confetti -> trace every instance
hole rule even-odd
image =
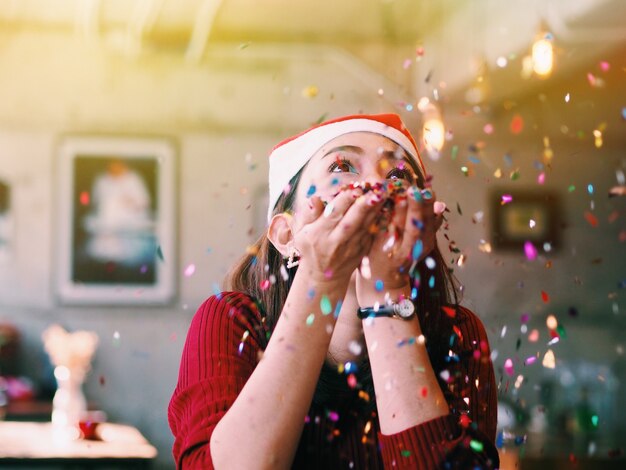
[[[418,239],[415,243],[413,247],[412,254],[412,260],[417,261],[421,255],[423,251],[423,243],[421,239]]]
[[[442,306],[441,308],[448,317],[453,318],[456,316],[456,309],[452,308],[453,307]]]
[[[555,367],[555,357],[553,351],[550,349],[548,349],[544,356],[542,363],[543,366],[550,369],[554,369]]]
[[[524,125],[524,121],[520,114],[515,114],[512,119],[509,128],[510,126],[510,131],[514,134],[519,134],[523,131]]]
[[[537,329],[533,329],[529,335],[528,337],[528,341],[531,342],[537,342],[539,338],[539,332]]]
[[[196,268],[194,264],[190,264],[185,268],[184,272],[184,276],[187,277],[188,277],[192,276],[195,272],[195,270]]]
[[[323,314],[326,315],[330,314],[332,311],[332,304],[328,296],[324,295],[323,295],[320,301],[320,307]]]
[[[473,439],[470,442],[470,448],[476,452],[482,452],[484,447],[483,443],[480,441]]]
[[[383,290],[384,286],[384,284],[382,280],[376,280],[375,283],[375,289],[377,292],[381,292]]]
[[[541,185],[543,185],[545,182],[545,172],[540,172],[537,178],[537,183]]]
[[[544,303],[548,303],[549,301],[549,297],[548,293],[542,290],[541,292],[541,296]]]
[[[347,378],[347,382],[349,387],[353,389],[357,386],[357,380],[355,375],[353,374],[349,374]]]
[[[302,97],[311,99],[316,97],[319,93],[319,90],[317,86],[313,85],[310,85],[302,89],[302,93],[301,91]]]
[[[306,196],[309,197],[313,196],[316,192],[316,186],[313,184],[308,188]]]
[[[512,359],[508,358],[505,361],[504,366],[504,370],[509,376],[513,376],[514,372],[514,369]]]
[[[524,251],[527,259],[532,261],[536,259],[537,255],[537,250],[534,245],[530,241],[526,241],[524,244]]]
[[[550,330],[554,330],[557,328],[558,322],[555,316],[553,315],[549,315],[546,320],[546,325]]]
[[[505,194],[501,196],[501,205],[504,205],[512,202],[513,200],[513,199],[512,195],[508,194]]]
[[[313,324],[315,316],[314,313],[310,313],[312,314],[309,314],[306,320],[306,324],[307,326],[311,326]]]
[[[595,215],[588,211],[585,211],[584,216],[587,222],[593,227],[597,227],[598,225],[598,220]]]
[[[84,206],[88,206],[90,202],[90,196],[89,192],[85,191],[83,191],[80,193],[79,200],[80,204]]]

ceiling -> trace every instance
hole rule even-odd
[[[491,77],[490,94],[492,103],[533,93],[540,84],[520,79],[521,59],[527,52],[542,20],[554,36],[559,64],[556,76],[564,79],[601,60],[622,56],[626,51],[626,0],[537,0],[518,2],[495,0],[337,0],[298,1],[290,0],[54,0],[0,0],[0,30],[69,30],[89,38],[100,38],[103,45],[123,51],[134,58],[147,51],[183,54],[190,61],[201,64],[210,44],[234,42],[243,47],[252,43],[327,44],[345,49],[379,73],[398,82],[400,73],[389,71],[389,60],[381,60],[393,52],[415,57],[416,47],[423,46],[427,52],[419,73],[414,72],[409,94],[420,96],[432,91],[432,85],[424,86],[424,77],[434,69],[436,81],[445,81],[448,95],[460,99],[477,76],[477,63],[484,63]],[[498,57],[508,57],[510,66],[504,69],[495,66]],[[379,47],[378,55],[371,53],[373,47]]]

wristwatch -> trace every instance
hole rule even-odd
[[[412,318],[415,314],[415,306],[410,299],[403,299],[398,302],[380,306],[377,310],[373,307],[362,307],[357,310],[358,319],[364,319],[370,317],[385,317],[398,318],[406,320]]]

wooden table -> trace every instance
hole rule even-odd
[[[25,422],[5,421],[0,423],[0,468],[26,466],[30,468],[54,465],[70,468],[93,468],[97,467],[120,468],[149,468],[151,461],[157,456],[157,451],[136,428],[127,425],[108,423],[101,423],[95,431],[100,440],[86,440],[80,439],[65,441],[59,439],[50,422]]]

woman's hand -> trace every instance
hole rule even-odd
[[[368,255],[370,273],[359,272],[357,276],[357,295],[360,304],[371,298],[375,290],[375,284],[378,280],[383,282],[383,292],[393,290],[410,289],[409,271],[418,263],[432,252],[436,245],[436,233],[443,221],[444,203],[436,201],[434,193],[429,189],[420,191],[416,186],[412,186],[407,192],[407,196],[397,201],[386,230],[381,230],[376,236]],[[365,278],[363,274],[370,275],[369,279]],[[377,297],[381,297],[385,294],[378,294]]]
[[[294,245],[301,254],[299,271],[304,270],[317,282],[327,282],[331,280],[339,280],[348,282],[352,274],[360,264],[362,259],[371,249],[374,236],[367,228],[373,225],[382,207],[383,198],[379,195],[371,192],[366,194],[360,189],[343,189],[325,205],[318,196],[311,196],[308,207],[298,218],[297,227],[294,234]]]

